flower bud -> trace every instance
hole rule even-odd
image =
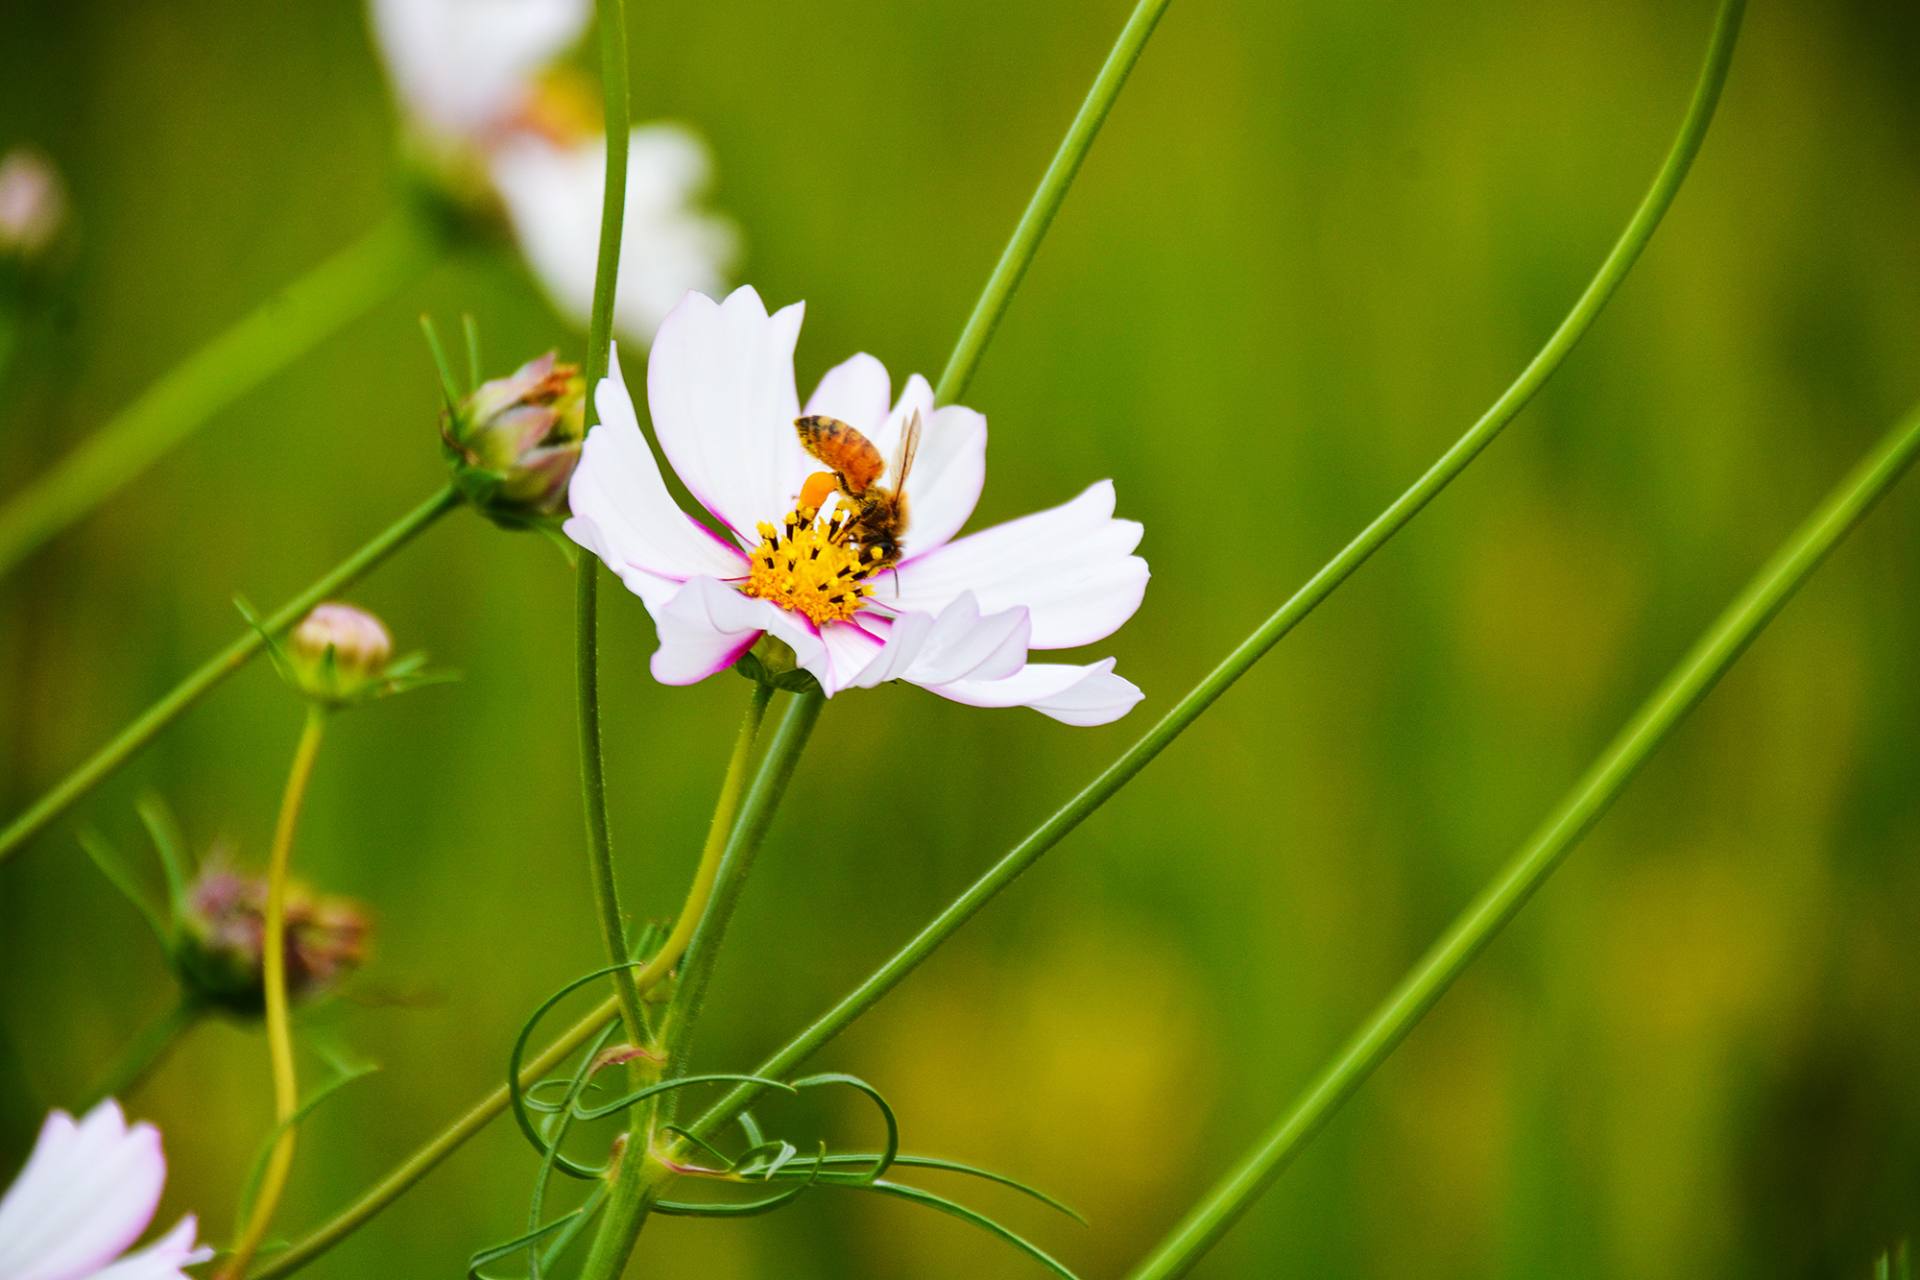
[[[182,982],[200,999],[236,1014],[258,1016],[264,1009],[264,952],[266,881],[211,860],[192,885],[177,922],[174,963]],[[287,887],[285,961],[289,997],[296,1001],[312,998],[336,984],[364,962],[369,925],[364,907],[348,898],[318,895],[297,884]]]
[[[283,650],[287,675],[301,692],[328,706],[344,706],[383,683],[393,654],[393,641],[384,624],[371,613],[346,603],[329,602],[318,605],[289,633]]]
[[[48,158],[28,148],[16,148],[0,160],[0,258],[13,257],[26,261],[40,258],[51,245],[65,221],[67,203],[64,184]]]
[[[456,483],[466,499],[498,523],[513,527],[547,520],[565,511],[567,485],[579,457],[584,434],[585,384],[578,366],[559,363],[551,352],[525,364],[510,376],[486,382],[456,408],[442,416],[442,439]]]

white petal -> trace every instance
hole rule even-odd
[[[869,433],[887,461],[887,483],[898,483],[894,471],[905,423],[917,411],[923,420],[921,443],[906,484],[909,522],[903,543],[909,558],[923,555],[950,541],[972,514],[985,482],[986,417],[962,406],[933,407],[933,391],[923,376],[913,374],[878,434]]]
[[[373,0],[372,15],[376,41],[401,100],[424,127],[440,135],[473,136],[520,106],[532,77],[581,36],[591,12],[591,0]]]
[[[651,673],[662,683],[676,685],[694,684],[734,664],[765,633],[770,633],[793,648],[798,662],[811,670],[825,662],[823,642],[805,620],[766,601],[751,598],[710,577],[691,579],[654,613],[659,645],[651,661]]]
[[[846,422],[877,443],[889,413],[890,379],[884,365],[876,357],[861,353],[827,371],[806,404],[804,412],[809,415],[826,415]]]
[[[11,1280],[60,1280],[89,1275],[123,1253],[144,1231],[157,1206],[167,1171],[158,1132],[149,1124],[128,1125],[116,1102],[108,1100],[95,1107],[77,1124],[63,1112],[50,1113],[25,1168],[0,1201],[0,1274]]]
[[[601,420],[589,433],[568,490],[573,517],[562,527],[567,536],[605,562],[637,594],[662,604],[675,585],[695,576],[732,577],[746,572],[745,556],[691,520],[671,498],[638,423],[615,352],[610,374],[598,385],[596,402]]]
[[[798,494],[794,480],[811,465],[792,427],[799,412],[791,359],[803,315],[803,304],[794,304],[769,316],[758,294],[744,286],[719,303],[698,293],[687,295],[662,324],[649,361],[648,394],[655,431],[664,453],[687,488],[718,518],[748,539],[759,522],[781,520]]]
[[[1067,504],[974,533],[922,555],[910,555],[894,576],[898,583],[881,583],[875,594],[899,610],[938,613],[964,591],[974,591],[983,610],[993,613],[1024,605],[1031,611],[1031,647],[1041,649],[1067,648],[1104,639],[1134,614],[1141,601],[1149,575],[1146,561],[1131,554],[1143,532],[1138,522],[1112,518],[1115,496],[1111,481],[1101,481]]]
[[[1025,607],[983,616],[972,593],[964,592],[935,618],[924,614],[904,614],[894,619],[883,648],[853,682],[867,688],[888,680],[903,679],[920,685],[939,685],[962,680],[997,680],[1016,673],[1026,664],[1031,620]]]
[[[1139,688],[1113,673],[1114,660],[1108,659],[1090,665],[1030,664],[1011,676],[995,681],[968,680],[930,687],[930,691],[958,702],[981,707],[1027,706],[1066,724],[1081,726],[1102,725],[1121,718],[1143,699]]]
[[[832,622],[819,629],[824,649],[819,661],[804,664],[819,682],[825,695],[830,697],[847,687],[863,683],[858,679],[882,650],[883,640],[854,622]]]
[[[191,1280],[181,1268],[210,1260],[215,1250],[206,1246],[196,1247],[197,1221],[189,1214],[161,1239],[92,1275],[89,1280]]]
[[[738,235],[732,224],[697,207],[711,168],[706,148],[691,132],[671,124],[637,127],[630,136],[627,194],[614,316],[617,331],[636,342],[647,343],[671,309],[689,290],[718,291],[738,254]],[[604,183],[605,137],[563,147],[534,134],[518,134],[492,152],[489,172],[506,206],[520,248],[557,310],[584,328],[592,303]]]

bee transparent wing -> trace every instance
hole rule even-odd
[[[904,489],[920,444],[923,423],[920,413],[916,410],[905,423],[891,478],[892,486],[896,492]]]

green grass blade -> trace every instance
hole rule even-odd
[[[1274,1126],[1132,1275],[1134,1280],[1163,1280],[1184,1274],[1254,1201],[1397,1046],[1470,963],[1528,901],[1682,719],[1697,704],[1838,543],[1904,473],[1920,451],[1920,409],[1898,424],[1781,548],[1684,657],[1533,836],[1456,920]]]

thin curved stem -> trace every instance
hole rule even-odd
[[[1418,513],[1494,440],[1567,357],[1630,270],[1675,196],[1704,137],[1727,73],[1745,0],[1723,0],[1701,75],[1679,132],[1650,189],[1590,284],[1542,349],[1488,411],[1421,476],[1189,692],[1133,746],[977,880],[896,953],[806,1029],[754,1069],[755,1076],[780,1078],[811,1056],[886,995],[974,915],[1129,782]],[[750,1104],[761,1088],[747,1083],[728,1091],[691,1128],[704,1137]]]
[[[431,221],[410,208],[395,212],[361,239],[321,263],[169,371],[41,477],[0,505],[0,577],[6,574],[43,543],[89,513],[218,413],[347,323],[421,275],[438,257],[445,242]]]
[[[123,1099],[143,1082],[205,1014],[206,1006],[191,996],[182,994],[169,1011],[143,1028],[130,1043],[92,1091],[78,1111],[88,1110],[99,1101],[109,1098]]]
[[[0,831],[0,866],[126,762],[172,723],[260,652],[266,643],[259,631],[249,629],[152,705],[97,752]],[[276,635],[293,626],[316,605],[346,589],[460,503],[459,493],[448,485],[380,533],[266,619],[263,629]]]
[[[1184,1274],[1281,1173],[1540,888],[1683,718],[1700,702],[1804,582],[1920,455],[1920,408],[1895,427],[1784,544],[1682,659],[1535,833],[1448,928],[1274,1126],[1132,1274],[1133,1280],[1163,1280]]]
[[[935,387],[936,402],[948,403],[964,393],[990,341],[1112,107],[1170,0],[1138,0],[1022,215],[976,304]]]
[[[288,1249],[273,1256],[254,1272],[253,1280],[270,1280],[294,1274],[332,1249],[388,1207],[507,1109],[511,1098],[504,1082],[478,1100],[442,1131],[405,1158],[350,1205]],[[617,998],[608,997],[525,1063],[518,1081],[523,1089],[531,1087],[608,1026],[620,1014]]]
[[[262,947],[265,1020],[275,1095],[276,1121],[284,1128],[272,1151],[249,1221],[219,1275],[225,1280],[234,1280],[243,1275],[264,1238],[285,1189],[295,1152],[297,1131],[293,1124],[299,1104],[286,967],[286,897],[294,835],[325,728],[327,712],[316,703],[310,706],[286,785],[270,851]]]

